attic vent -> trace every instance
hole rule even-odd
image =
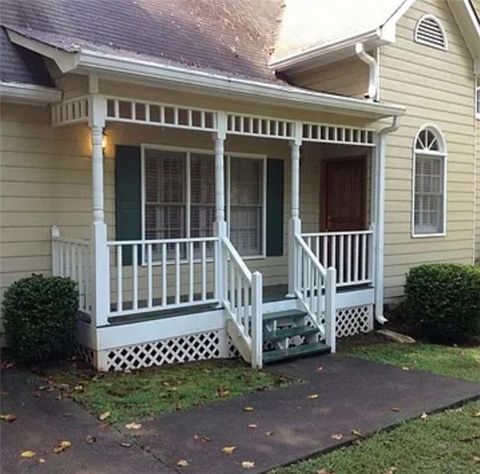
[[[425,15],[417,23],[415,31],[415,41],[422,44],[441,49],[447,49],[447,41],[444,29],[439,20],[432,15]]]

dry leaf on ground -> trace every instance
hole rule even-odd
[[[243,411],[248,412],[253,412],[254,410],[254,408],[250,406],[247,406],[243,408]]]
[[[352,435],[359,437],[362,437],[363,439],[364,436],[359,430],[353,429],[351,431]]]
[[[64,440],[59,443],[59,445],[54,448],[53,451],[56,454],[58,454],[66,450],[67,449],[71,448],[72,444],[70,441]]]
[[[420,417],[420,419],[424,421],[428,420],[428,415],[425,411]]]
[[[43,458],[40,458],[36,461],[41,464],[42,464],[46,462],[47,461]]]
[[[340,440],[343,439],[343,434],[339,433],[333,433],[332,435],[331,433],[331,438],[336,440]]]
[[[127,442],[122,442],[119,444],[123,447],[128,448],[132,446],[132,444]]]
[[[88,444],[92,444],[96,441],[96,437],[91,435],[87,435],[85,439],[85,442]]]
[[[255,467],[255,463],[252,461],[243,461],[241,465],[243,469],[251,469]]]
[[[7,422],[12,422],[16,420],[16,415],[14,414],[2,414],[1,416],[0,414],[0,419]]]
[[[478,418],[476,417],[480,417],[480,411],[476,411],[478,412],[476,412],[471,416]]]
[[[222,398],[227,397],[231,394],[230,393],[229,390],[223,387],[219,387],[217,390],[217,392],[218,396]]]
[[[403,369],[401,370],[408,371],[411,369],[409,367],[405,366],[401,368]]]
[[[142,424],[134,422],[132,422],[125,425],[125,428],[131,430],[138,430],[142,429]]]
[[[203,435],[195,434],[194,437],[194,439],[203,441],[204,442],[210,442],[211,440],[211,438],[207,436]]]
[[[259,428],[258,427],[258,425],[256,424],[250,424],[249,423],[248,428],[253,429]]]
[[[187,467],[189,464],[187,460],[181,459],[178,461],[177,462],[177,466],[182,467]]]
[[[391,411],[395,412],[399,412],[400,410],[400,408],[395,406],[393,407],[391,407]]]
[[[236,449],[236,446],[227,446],[223,448],[222,447],[222,452],[225,454],[229,455],[233,454]]]
[[[20,456],[23,458],[33,458],[31,457],[35,456],[35,452],[31,450],[27,450],[22,452],[21,452]]]
[[[318,398],[318,394],[311,394],[307,396],[307,399],[313,400]]]
[[[108,411],[101,413],[99,416],[99,420],[102,421],[106,420],[111,414],[111,412],[109,411]]]
[[[272,431],[268,431],[264,434],[266,434],[266,436],[273,436],[274,434],[274,432]]]

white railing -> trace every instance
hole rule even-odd
[[[216,273],[219,241],[217,237],[126,241],[108,241],[111,277],[110,316],[115,316],[176,308],[187,306],[219,303]]]
[[[295,287],[296,295],[315,324],[320,331],[322,338],[331,349],[331,352],[335,352],[336,296],[336,269],[331,267],[327,269],[322,265],[300,235],[294,235],[295,267]]]
[[[367,284],[372,283],[373,230],[363,230],[361,231],[329,232],[313,233],[303,233],[302,236],[308,246],[319,261],[325,268],[332,267],[337,269],[337,287]]]
[[[58,227],[54,226],[52,229],[52,274],[55,276],[68,277],[77,282],[79,295],[79,310],[88,313],[92,311],[92,283],[91,260],[91,249],[89,241],[61,236]]]
[[[223,291],[222,302],[228,316],[227,325],[227,330],[244,359],[251,363],[253,368],[262,368],[262,322],[262,276],[258,271],[252,274],[228,238],[222,238],[223,275]]]

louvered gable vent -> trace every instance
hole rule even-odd
[[[447,49],[447,39],[443,27],[438,19],[431,15],[426,15],[421,18],[416,25],[415,34],[415,41],[419,43],[442,49]]]

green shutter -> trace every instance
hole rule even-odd
[[[141,238],[141,147],[116,145],[115,172],[115,192],[116,214],[116,240],[137,240]],[[124,265],[130,265],[132,261],[132,255],[131,248],[124,248],[122,256]]]
[[[283,255],[283,247],[284,227],[283,223],[284,213],[284,161],[277,159],[267,159],[267,217],[266,240],[266,252],[267,256],[279,256]]]

